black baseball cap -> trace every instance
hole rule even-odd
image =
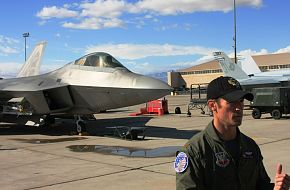
[[[207,100],[212,99],[222,98],[229,102],[233,102],[238,101],[242,99],[246,99],[250,101],[252,101],[254,97],[252,93],[244,91],[241,86],[239,82],[235,79],[231,77],[225,77],[221,76],[211,81],[208,86],[207,91]]]

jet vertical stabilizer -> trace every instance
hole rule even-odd
[[[244,55],[242,59],[239,61],[239,65],[242,70],[246,72],[245,73],[249,76],[255,75],[256,74],[261,73],[261,71],[258,66],[254,60],[251,55],[247,54],[248,55]]]
[[[40,66],[44,52],[45,48],[47,42],[45,41],[41,41],[43,42],[39,42],[34,48],[32,52],[29,57],[24,64],[21,69],[17,76],[18,77],[26,77],[30,76],[39,75]]]
[[[215,58],[219,63],[222,69],[225,76],[229,76],[238,79],[246,79],[250,77],[237,65],[238,64],[233,63],[229,57],[223,52],[214,52],[213,54]]]

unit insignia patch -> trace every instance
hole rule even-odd
[[[174,164],[174,168],[177,173],[181,173],[185,171],[188,166],[188,156],[185,154],[187,153],[181,152],[180,151],[176,157]]]

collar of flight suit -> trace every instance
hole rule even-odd
[[[213,119],[208,125],[206,129],[206,133],[214,140],[221,143],[226,142],[218,136],[216,129],[215,130],[213,123]],[[240,131],[238,127],[237,128],[237,135],[239,139],[241,135],[240,136]]]
[[[244,152],[246,157],[247,157],[247,153],[253,153],[255,150],[256,149],[252,146],[255,145],[249,142],[251,141],[247,141],[246,138],[247,138],[244,134],[240,132],[239,128],[237,126],[237,137],[239,141],[240,153],[240,154],[244,154]],[[211,122],[210,122],[205,130],[205,134],[209,137],[209,141],[213,141],[217,142],[219,144],[224,144],[225,141],[220,138],[217,133],[216,130],[213,125],[213,121]],[[212,144],[210,142],[208,143]],[[253,145],[250,145],[251,144]]]

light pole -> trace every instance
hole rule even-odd
[[[26,38],[29,37],[29,33],[27,32],[22,34],[24,35],[23,36],[25,40],[25,62],[26,60]]]
[[[235,62],[237,65],[237,57],[236,42],[236,2],[237,1],[233,0],[234,2],[234,39],[233,37],[234,41],[234,56]]]

